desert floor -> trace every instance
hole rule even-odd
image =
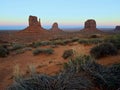
[[[64,46],[58,45],[58,47],[52,49],[54,49],[54,53],[51,55],[41,54],[34,56],[32,53],[32,51],[26,51],[26,52],[21,54],[17,54],[11,53],[8,57],[4,58],[0,58],[0,90],[3,90],[4,89],[12,83],[14,82],[13,79],[13,72],[16,65],[18,65],[20,68],[20,72],[24,74],[22,75],[27,75],[29,73],[28,68],[28,66],[33,65],[36,69],[37,73],[42,73],[50,75],[54,75],[60,72],[61,69],[62,71],[63,63],[64,63],[68,61],[68,59],[66,59],[66,60],[62,58],[62,53],[63,55],[64,50],[70,49],[74,49],[77,53],[81,55],[85,54],[89,55],[89,50],[95,45],[90,45],[84,46],[86,45],[79,44],[76,42],[72,43]],[[97,62],[103,65],[109,65],[111,64],[120,62],[120,54],[116,56],[111,56],[102,58],[99,60],[97,60]],[[40,48],[48,48],[51,46],[47,45],[49,46],[43,46]]]

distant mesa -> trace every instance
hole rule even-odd
[[[20,32],[35,32],[33,33],[42,32],[46,32],[46,31],[41,25],[40,18],[38,22],[38,18],[36,16],[32,16],[30,15],[28,20],[29,26]]]
[[[85,24],[84,28],[87,30],[95,30],[96,28],[96,21],[92,19],[90,19],[86,21]]]
[[[116,26],[115,29],[115,31],[120,31],[120,26]]]
[[[100,31],[100,30],[96,28],[96,21],[93,19],[87,19],[89,20],[85,21],[84,25],[84,29],[81,31],[86,31],[91,32]]]
[[[54,24],[53,22],[52,29],[51,27],[50,31],[55,32],[62,32],[62,30],[58,27],[58,23],[56,21]]]

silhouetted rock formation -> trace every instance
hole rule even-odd
[[[85,20],[84,29],[81,30],[81,32],[94,33],[98,33],[103,31],[100,31],[100,30],[96,28],[96,21],[92,19],[88,19],[86,22]]]
[[[86,21],[85,24],[84,28],[88,30],[95,30],[96,28],[96,21],[92,19],[90,19]]]
[[[41,32],[39,33],[46,32],[46,31],[43,27],[42,29],[41,23],[39,18],[39,22],[36,16],[32,16],[30,15],[28,20],[29,24],[29,26],[20,32],[25,32],[30,33],[28,32],[36,33]]]
[[[115,31],[120,31],[120,26],[116,26]]]
[[[52,26],[52,28],[50,30],[53,32],[62,32],[62,30],[58,27],[58,23],[56,21]]]
[[[40,21],[38,21],[36,16],[29,16],[29,26],[40,26],[41,27],[40,19],[38,20]]]

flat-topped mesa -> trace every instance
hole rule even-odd
[[[36,16],[31,16],[30,14],[29,18],[28,22],[29,20],[29,26],[40,26],[41,27],[40,19],[39,18],[39,22]]]
[[[52,28],[50,30],[53,32],[61,32],[62,30],[58,27],[58,23],[56,21],[54,24],[53,22]]]
[[[92,19],[90,19],[86,21],[85,24],[84,29],[87,30],[95,30],[96,28],[96,21]]]
[[[92,33],[102,33],[102,31],[96,28],[97,24],[96,26],[96,21],[93,19],[89,19],[85,21],[84,25],[84,29],[80,30],[82,32],[89,33],[87,34]]]
[[[116,26],[115,29],[115,31],[120,31],[120,26]]]

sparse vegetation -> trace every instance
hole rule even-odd
[[[49,41],[41,41],[37,42],[33,42],[32,45],[35,49],[36,48],[40,46],[44,46],[49,45],[52,43]]]
[[[74,42],[76,42],[80,39],[78,37],[74,37],[74,39],[73,37],[71,41]]]
[[[57,75],[53,76],[43,75],[39,74],[35,74],[31,76],[28,78],[23,78],[20,80],[19,80],[9,87],[8,86],[8,90],[28,90],[63,90],[97,90],[94,88],[98,88],[100,90],[116,90],[120,88],[120,63],[111,65],[106,67],[96,63],[94,59],[92,57],[84,55],[85,56],[79,56],[71,60],[67,63],[64,64],[64,68],[62,72]]]
[[[48,54],[53,54],[54,50],[51,48],[48,48],[44,49],[36,49],[33,51],[33,55],[37,55],[41,53]]]
[[[9,54],[9,50],[6,48],[8,47],[0,46],[0,57],[5,57]]]
[[[65,60],[66,59],[72,57],[74,53],[73,49],[68,49],[70,50],[65,50],[62,56]]]
[[[98,44],[103,42],[105,40],[98,38],[92,38],[90,39],[79,39],[78,43],[79,42],[81,44],[89,45],[90,44]]]
[[[99,58],[110,55],[116,55],[117,54],[117,50],[115,46],[111,43],[103,43],[101,44],[96,46],[91,49],[90,52],[91,55],[96,58]]]
[[[92,38],[100,38],[101,35],[99,34],[93,34],[89,37]]]
[[[105,38],[105,42],[108,42],[114,44],[114,46],[118,49],[120,49],[120,35],[115,35]]]
[[[11,50],[13,51],[16,50],[21,49],[25,47],[26,46],[18,43],[13,43],[12,46]]]
[[[15,82],[19,82],[23,77],[22,72],[21,74],[19,65],[15,65],[13,73],[13,77],[15,81]]]

